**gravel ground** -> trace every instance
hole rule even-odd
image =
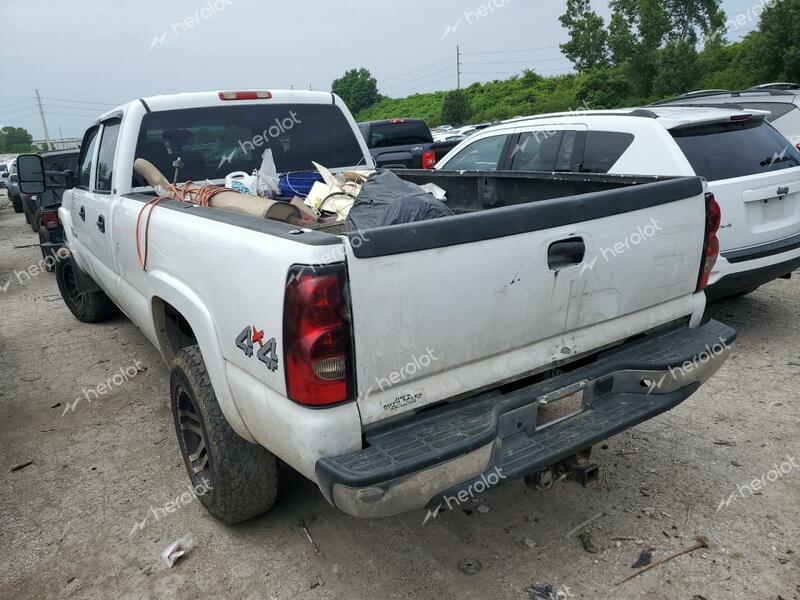
[[[800,374],[800,279],[774,282],[748,297],[715,305],[712,316],[737,328],[740,336],[732,357],[717,376],[679,408],[613,439],[594,453],[603,471],[600,486],[588,490],[566,483],[542,494],[516,482],[494,489],[481,498],[423,525],[424,511],[378,521],[357,521],[329,507],[313,484],[286,468],[278,505],[270,514],[233,528],[216,523],[187,492],[188,480],[179,454],[168,403],[168,372],[156,351],[124,317],[98,326],[76,322],[61,300],[52,275],[17,276],[41,260],[33,233],[0,195],[0,481],[0,598],[196,598],[205,597],[345,599],[516,599],[537,598],[534,586],[552,586],[552,598],[749,599],[800,599],[800,444],[795,384]],[[702,535],[710,546],[684,555],[617,587],[643,552],[652,551],[654,561],[689,547]],[[196,548],[170,570],[158,560],[167,544],[191,532]],[[89,403],[82,394],[127,368],[126,381]]]

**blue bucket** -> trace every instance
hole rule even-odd
[[[306,197],[310,192],[315,183],[324,181],[320,173],[316,171],[311,171],[307,172],[300,172],[288,173],[279,177],[279,185],[281,196],[289,198],[296,196]]]

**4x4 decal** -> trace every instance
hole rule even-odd
[[[247,357],[253,357],[255,344],[259,344],[259,349],[256,355],[259,361],[263,362],[271,371],[276,372],[278,368],[277,343],[276,337],[264,342],[264,331],[260,331],[256,326],[245,328],[236,339],[236,344],[237,348],[241,349]]]

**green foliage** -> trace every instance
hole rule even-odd
[[[618,67],[608,68],[598,69],[588,73],[578,81],[576,93],[577,98],[583,106],[593,108],[620,108],[624,106],[625,100],[631,97],[631,86],[625,69]]]
[[[366,68],[348,70],[341,78],[335,80],[332,85],[332,92],[341,97],[354,113],[359,112],[377,103],[380,99],[380,95],[377,88],[377,81]]]
[[[471,116],[472,112],[468,96],[464,91],[459,89],[451,92],[445,96],[443,101],[441,118],[442,122],[454,124],[460,124],[467,123]]]
[[[694,44],[686,41],[670,40],[667,44],[656,56],[656,72],[653,84],[653,92],[656,97],[669,97],[678,95],[692,89],[692,87],[697,80],[697,68],[698,56]]]
[[[638,106],[697,89],[744,89],[753,85],[775,81],[800,81],[800,4],[800,0],[774,0],[765,10],[758,28],[736,44],[725,42],[725,17],[718,0],[611,0],[612,16],[607,28],[606,62],[589,66],[594,46],[582,41],[565,47],[580,73],[544,78],[532,71],[501,81],[473,84],[462,91],[472,111],[470,122],[475,123],[543,113]],[[354,112],[359,120],[403,117],[424,119],[432,126],[441,124],[446,91],[397,99],[384,98],[369,108]],[[569,0],[562,23],[579,39],[590,5],[586,0]]]
[[[560,46],[564,55],[573,62],[577,71],[582,72],[606,66],[608,62],[608,33],[605,28],[604,20],[595,12],[591,8],[590,0],[568,0],[566,12],[559,19],[562,25],[569,31],[570,40]]]
[[[33,139],[30,133],[23,128],[9,127],[0,128],[0,152],[7,153],[18,153],[35,152],[39,150],[33,144]]]
[[[762,15],[758,34],[752,35],[751,46],[751,51],[748,57],[751,68],[755,65],[761,65],[762,73],[767,79],[785,81],[800,81],[800,29],[798,25],[800,17],[800,0],[774,0]]]

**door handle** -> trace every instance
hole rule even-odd
[[[586,253],[585,241],[580,236],[556,242],[550,245],[548,252],[548,267],[554,271],[562,269],[570,266],[574,266],[582,263]]]
[[[81,206],[79,212],[79,216],[81,219],[81,220],[85,222],[85,207],[83,206]]]
[[[99,215],[98,218],[97,222],[97,226],[101,233],[105,233],[105,221],[103,215]]]

